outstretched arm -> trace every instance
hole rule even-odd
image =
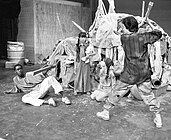
[[[145,45],[147,42],[148,44],[152,44],[157,41],[162,37],[162,32],[156,29],[152,30],[154,31],[144,33],[143,35],[145,40],[144,41]]]
[[[55,65],[52,65],[48,66],[48,65],[44,67],[37,70],[33,71],[33,75],[35,75],[42,72],[45,76],[47,72],[51,69],[56,67],[56,63]]]
[[[4,91],[4,94],[13,94],[20,93],[22,91],[18,88],[16,88],[18,87],[14,85],[14,87],[12,89]]]

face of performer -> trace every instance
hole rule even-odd
[[[126,28],[124,25],[123,26],[122,31],[123,29],[123,34],[130,34],[131,32],[127,29]]]
[[[120,27],[119,32],[122,34],[130,34],[131,32],[127,29],[126,28],[122,22],[120,22],[119,25]]]
[[[88,39],[85,37],[80,37],[80,46],[83,45],[84,46],[88,45]]]
[[[15,73],[20,77],[24,77],[23,67],[19,65],[18,64],[15,68]]]
[[[107,68],[105,63],[106,62],[102,61],[98,63],[100,64],[98,65],[100,68],[100,75],[106,74],[106,72]]]

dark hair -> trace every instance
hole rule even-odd
[[[80,47],[79,46],[80,42],[80,38],[83,37],[87,37],[87,33],[85,32],[80,32],[78,36],[78,40],[76,46],[76,61],[79,62],[80,60]]]
[[[87,37],[87,33],[85,32],[80,32],[78,36],[79,38],[82,37]]]
[[[132,16],[128,16],[128,17],[122,19],[122,23],[125,25],[126,29],[127,29],[131,32],[137,32],[138,30],[138,23],[136,19]]]
[[[107,69],[107,71],[105,79],[107,80],[109,76],[110,65],[111,66],[115,65],[114,64],[113,62],[110,58],[106,58],[104,61],[106,65]]]
[[[20,64],[16,64],[15,66],[14,64],[14,71],[15,71],[17,66],[20,66],[22,68],[24,67]]]

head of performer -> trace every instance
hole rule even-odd
[[[85,32],[80,32],[78,36],[78,40],[76,46],[76,61],[79,61],[80,57],[79,59],[80,47],[83,46],[88,46],[88,34]]]
[[[88,34],[85,32],[80,32],[78,38],[78,43],[80,46],[83,45],[87,45],[88,41]]]
[[[14,65],[14,71],[17,75],[18,76],[22,78],[23,76],[24,78],[25,73],[24,75],[23,66],[21,64],[18,64]]]
[[[132,16],[130,16],[123,18],[119,23],[120,27],[122,28],[121,31],[121,32],[125,34],[129,34],[134,32],[138,32],[138,23],[136,19]]]

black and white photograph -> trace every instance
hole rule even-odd
[[[0,0],[0,140],[171,140],[171,0]]]

